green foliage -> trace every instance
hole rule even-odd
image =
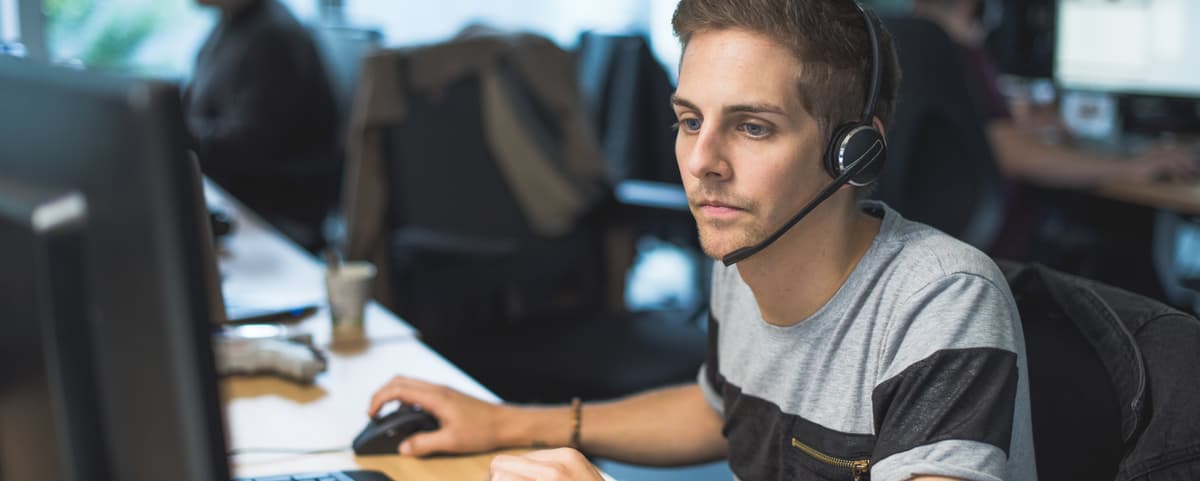
[[[155,31],[158,23],[157,18],[153,13],[143,11],[128,17],[118,17],[104,27],[81,56],[81,60],[87,65],[100,68],[126,70],[132,68],[131,61],[134,53]]]
[[[94,9],[95,4],[93,0],[43,0],[43,12],[49,21],[53,24],[59,23],[78,26],[80,22],[88,16]]]
[[[163,13],[172,2],[157,0],[140,2],[101,0],[43,0],[43,11],[47,20],[48,39],[55,56],[65,60],[78,60],[88,67],[115,70],[132,70],[134,54],[152,36],[163,23]]]

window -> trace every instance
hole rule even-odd
[[[588,30],[612,33],[638,33],[647,35],[654,51],[673,78],[680,50],[671,30],[670,19],[678,0],[612,0],[600,2],[585,0],[447,0],[439,2],[404,2],[402,6],[393,0],[345,0],[343,5],[345,18],[350,24],[379,29],[384,35],[386,45],[397,46],[431,43],[446,40],[471,23],[480,23],[501,29],[529,31],[546,36],[564,48],[574,48],[580,32]]]
[[[42,9],[45,15],[47,47],[50,59],[57,62],[74,63],[100,69],[171,75],[181,75],[189,71],[196,49],[213,22],[214,16],[199,7],[191,0],[42,0]]]
[[[0,0],[0,43],[15,43],[19,41],[19,26],[16,0]]]
[[[613,0],[602,2],[574,0],[449,0],[438,2],[396,2],[392,0],[345,0],[346,18],[350,23],[379,28],[390,45],[406,45],[435,42],[448,39],[469,23],[477,22],[503,29],[528,30],[544,35],[563,45],[573,44],[580,30],[594,28],[609,30],[641,29],[646,8],[644,0]]]
[[[352,26],[378,29],[383,32],[386,46],[401,46],[445,40],[472,22],[484,23],[501,29],[530,31],[544,35],[565,48],[572,48],[582,30],[646,33],[651,39],[652,47],[673,75],[678,58],[678,46],[670,31],[670,16],[678,0],[613,0],[602,2],[583,0],[445,0],[438,2],[398,2],[394,0],[280,0],[303,22],[344,22]],[[194,0],[0,0],[0,7],[11,8],[24,2],[42,6],[46,44],[50,60],[97,68],[181,78],[189,76],[197,51],[217,20],[216,10],[198,6]],[[0,10],[0,22],[9,22],[8,10]],[[9,31],[6,27],[0,27],[0,35]]]
[[[160,76],[186,78],[190,73],[198,50],[216,22],[218,15],[215,9],[198,6],[195,0],[0,0],[4,2],[21,1],[40,2],[45,15],[47,44],[50,58],[57,62],[77,64],[99,69],[123,71]],[[317,0],[281,0],[302,21],[311,21],[317,16]]]
[[[24,47],[21,43],[20,26],[20,20],[18,0],[0,0],[0,55],[10,55],[25,56],[25,51]]]

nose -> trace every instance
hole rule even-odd
[[[718,129],[711,123],[705,123],[697,134],[685,139],[681,133],[681,139],[677,143],[677,155],[680,161],[682,171],[697,179],[706,181],[727,180],[731,177],[732,172],[726,154],[726,150]]]

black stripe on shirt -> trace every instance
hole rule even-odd
[[[951,439],[982,442],[995,446],[1008,455],[1011,438],[1018,374],[1016,355],[1010,351],[994,348],[941,349],[928,357],[911,365],[895,376],[877,385],[872,394],[876,432],[880,434],[874,458],[879,459],[920,446]]]
[[[824,463],[792,444],[792,438],[826,455],[849,460],[871,459],[876,437],[870,434],[846,433],[830,429],[797,415],[784,413],[778,405],[758,397],[744,394],[740,387],[731,383],[716,372],[724,403],[725,421],[723,433],[728,440],[730,468],[742,480],[848,480],[853,478],[849,468]]]
[[[719,323],[715,316],[710,310],[708,314],[708,338],[705,364],[707,381],[713,390],[718,393],[722,393],[724,379],[719,373],[718,339]]]

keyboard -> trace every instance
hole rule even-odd
[[[337,471],[335,472],[325,472],[269,476],[249,478],[238,478],[233,481],[394,481],[389,476],[377,471]]]

